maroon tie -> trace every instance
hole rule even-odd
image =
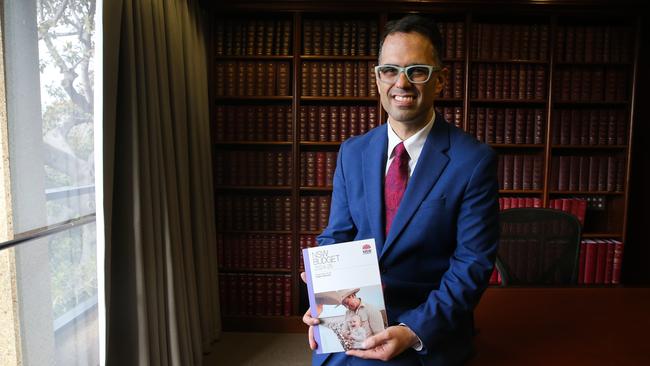
[[[409,156],[402,141],[394,149],[395,155],[393,160],[391,163],[385,178],[385,185],[384,189],[386,224],[385,229],[386,236],[388,235],[393,219],[397,211],[407,185],[408,177],[408,166]]]

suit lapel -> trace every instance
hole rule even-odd
[[[409,180],[408,185],[396,214],[385,242],[381,251],[380,259],[384,256],[388,249],[400,234],[416,211],[422,201],[438,179],[448,163],[449,159],[445,152],[449,147],[449,125],[438,113],[434,124],[426,140],[415,169]]]
[[[383,189],[388,139],[386,129],[387,124],[383,127],[370,141],[362,155],[363,179],[365,198],[365,202],[371,230],[376,241],[377,250],[380,254],[385,239],[384,230],[384,208]]]

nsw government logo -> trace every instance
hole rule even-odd
[[[362,250],[363,254],[370,254],[372,251],[371,246],[369,244],[365,244],[362,246]]]

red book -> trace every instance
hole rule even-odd
[[[283,316],[290,316],[292,312],[292,301],[291,280],[291,276],[285,275],[286,276],[279,277],[278,280],[282,280],[284,287],[284,297]]]
[[[328,187],[332,187],[333,183],[333,179],[336,165],[337,153],[335,152],[327,152],[326,155],[326,186]]]
[[[284,252],[284,266],[283,268],[287,269],[291,269],[292,267],[292,246],[293,240],[292,242],[292,237],[289,233],[289,235],[284,235],[284,246],[283,244]]]
[[[308,117],[308,108],[305,106],[300,106],[299,123],[299,137],[300,141],[306,141],[307,139]]]
[[[254,275],[255,297],[255,310],[254,315],[259,316],[264,315],[265,311],[265,293],[266,295],[265,286],[265,280],[264,275]]]
[[[575,199],[574,202],[575,211],[575,215],[577,216],[582,226],[584,226],[586,213],[587,203],[588,202],[584,199]]]
[[[607,248],[605,268],[606,268],[605,275],[605,279],[604,284],[612,284],[613,272],[613,262],[614,258],[615,244],[614,240],[608,239],[610,240],[606,240],[606,244]]]
[[[593,240],[585,239],[586,248],[585,261],[585,265],[584,284],[594,284],[595,282],[596,269],[597,253],[597,244]]]
[[[559,156],[559,167],[558,186],[558,190],[563,191],[568,190],[569,186],[570,164],[570,156]]]
[[[347,106],[341,106],[340,109],[340,120],[339,137],[339,141],[343,141],[349,137],[349,107]]]
[[[316,187],[326,187],[326,152],[320,151],[315,153],[316,157]]]
[[[623,258],[624,244],[618,240],[614,240],[614,254],[613,263],[612,284],[620,284],[621,277],[622,263]]]
[[[507,210],[513,207],[510,206],[510,198],[512,197],[505,197],[503,200],[503,209],[505,210]]]
[[[328,134],[329,126],[329,114],[330,116],[329,110],[327,106],[318,106],[318,117],[319,115],[318,124],[318,140],[323,142],[328,141],[329,133]]]
[[[358,133],[361,135],[366,133],[368,129],[368,107],[366,106],[359,106],[358,109]]]
[[[318,134],[319,128],[318,117],[319,115],[317,106],[308,106],[307,127],[307,139],[310,141],[318,141]]]
[[[585,156],[579,156],[579,172],[578,191],[587,191],[589,182],[589,157]]]
[[[349,113],[349,132],[350,136],[354,136],[359,134],[358,133],[359,129],[358,106],[350,106]]]
[[[509,190],[513,189],[513,184],[512,186],[513,178],[513,174],[512,176],[513,170],[513,155],[504,155],[503,168],[503,184],[502,189]]]
[[[607,253],[607,244],[604,240],[598,239],[596,241],[597,250],[595,278],[594,283],[599,284],[604,284],[605,282],[606,263]]]
[[[337,141],[339,137],[339,133],[340,119],[339,121],[340,114],[338,106],[329,106],[329,113],[330,121],[329,136],[328,134],[329,141]]]
[[[304,181],[305,185],[309,187],[313,187],[317,185],[317,171],[316,152],[304,152],[305,170],[305,177]]]
[[[280,299],[283,299],[283,284],[274,276],[269,277],[269,286],[273,288],[273,297],[272,295],[273,303],[273,316],[279,316],[283,315],[283,301]]]

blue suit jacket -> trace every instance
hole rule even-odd
[[[396,365],[453,365],[463,362],[472,353],[473,310],[486,287],[492,270],[496,253],[498,234],[498,191],[496,154],[487,146],[446,121],[438,114],[421,153],[387,237],[384,233],[385,227],[383,191],[387,144],[387,124],[382,125],[361,136],[354,137],[343,143],[340,149],[335,173],[329,224],[318,239],[320,245],[370,238],[375,238],[378,250],[379,262],[388,319],[391,324],[405,323],[421,338],[425,348],[421,353],[410,350],[388,363]],[[380,362],[348,357],[343,353],[319,355],[313,354],[313,365],[320,365],[329,358],[328,365],[350,364],[371,365]]]

